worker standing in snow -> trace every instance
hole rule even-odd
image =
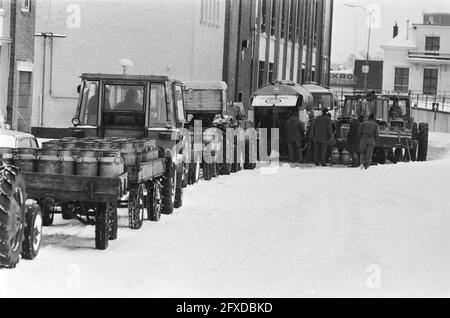
[[[351,167],[358,167],[360,163],[359,152],[361,135],[360,134],[360,126],[361,124],[364,120],[363,116],[360,115],[359,117],[352,120],[347,137],[347,149],[350,154],[352,159],[352,163]]]
[[[375,117],[373,113],[369,117],[368,121],[363,122],[360,126],[360,133],[361,137],[360,144],[360,164],[361,162],[360,169],[368,169],[371,163],[374,149],[377,142],[378,141],[379,131],[377,123],[375,121]]]
[[[287,121],[286,126],[286,132],[288,144],[288,152],[289,162],[293,163],[296,162],[303,163],[302,143],[305,133],[303,123],[299,119],[298,112],[294,111],[291,115]]]
[[[306,132],[306,140],[307,144],[306,157],[306,162],[311,163],[315,162],[314,161],[314,147],[313,130],[315,118],[314,117],[314,112],[310,111],[312,112],[309,112],[309,121],[308,126]]]
[[[327,147],[332,139],[332,127],[331,118],[327,116],[328,110],[327,108],[322,108],[322,115],[316,118],[314,123],[313,132],[313,136],[315,144],[314,145],[314,149],[315,165],[317,166],[321,165],[326,167],[326,159]]]

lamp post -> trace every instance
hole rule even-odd
[[[366,63],[364,68],[363,66],[364,80],[364,92],[367,92],[368,73],[369,71],[369,62],[370,42],[371,35],[372,15],[372,11],[371,11],[366,8],[362,6],[350,4],[342,4],[345,6],[353,8],[357,8],[362,9],[368,13],[369,17],[369,22],[368,39],[367,48]]]

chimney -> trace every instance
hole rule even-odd
[[[393,28],[393,38],[397,37],[399,29],[397,22],[395,22],[395,24]]]

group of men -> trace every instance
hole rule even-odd
[[[299,115],[297,111],[292,111],[285,125],[285,135],[287,140],[288,152],[288,160],[292,163],[313,163],[317,166],[327,166],[330,160],[332,148],[335,142],[334,137],[336,128],[331,119],[331,115],[327,108],[323,108],[321,115],[314,119],[314,112],[309,113],[309,123],[306,132],[303,122],[299,120]],[[372,157],[379,133],[374,114],[371,114],[366,117],[362,110],[357,119],[352,121],[350,127],[347,139],[347,148],[352,157],[352,167],[359,167],[366,170],[371,164]],[[273,114],[270,109],[271,113],[262,121],[261,126],[267,125],[264,120],[273,120]]]
[[[306,133],[303,124],[299,119],[298,111],[292,112],[286,124],[286,133],[288,145],[288,156],[289,162],[314,162],[316,166],[326,166],[331,149],[334,142],[333,139],[335,129],[332,124],[331,115],[327,108],[322,108],[322,115],[314,119],[314,114],[310,112],[310,121]],[[306,149],[306,158],[304,158],[303,153]]]

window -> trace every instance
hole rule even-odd
[[[426,39],[425,47],[425,51],[439,51],[440,49],[440,37],[432,36],[427,36]]]
[[[164,84],[152,83],[150,93],[150,105],[149,116],[150,124],[155,123],[167,123],[168,120],[167,113],[166,103],[165,88]]]
[[[438,69],[424,69],[424,77],[423,90],[423,94],[430,95],[436,95],[437,93]]]
[[[144,86],[138,85],[105,85],[103,109],[107,110],[118,111],[140,112],[144,112]]]
[[[273,36],[275,35],[276,27],[276,0],[272,0],[272,4],[271,19],[271,35]]]
[[[265,83],[264,78],[264,74],[265,62],[263,61],[259,61],[259,70],[258,83],[258,87],[260,87]]]
[[[292,41],[294,41],[293,37],[294,33],[294,21],[295,17],[294,6],[294,0],[291,0],[290,3],[290,9],[289,22],[289,39]]]
[[[408,92],[409,78],[409,68],[400,68],[396,67],[395,70],[394,86],[394,90],[400,92]]]
[[[31,4],[31,0],[22,0],[22,6],[21,11],[24,12],[30,12]]]
[[[180,85],[175,85],[174,94],[174,98],[176,106],[176,110],[177,120],[180,122],[184,122],[185,120],[184,113],[184,109],[183,96],[182,89]]]
[[[274,63],[269,63],[269,83],[272,83],[274,80],[273,76],[274,74]]]
[[[201,0],[200,7],[200,23],[205,25],[219,27],[220,23],[220,4],[219,0]]]
[[[81,93],[81,102],[79,110],[77,112],[81,125],[97,125],[98,107],[99,100],[98,97],[98,91],[99,83],[96,81],[85,81],[83,84],[83,90]]]
[[[286,5],[286,1],[284,0],[282,1],[281,24],[281,38],[284,38],[285,34],[286,16],[285,17]]]
[[[261,31],[263,34],[266,30],[267,16],[266,12],[267,14],[267,1],[271,1],[269,0],[262,0],[262,8],[261,25]]]

